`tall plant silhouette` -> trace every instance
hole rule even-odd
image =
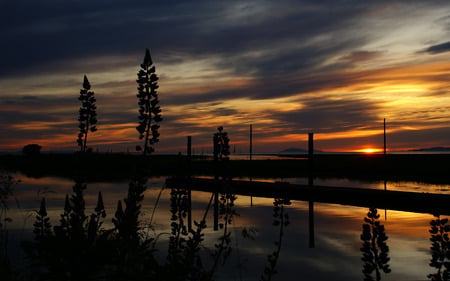
[[[450,280],[450,237],[449,239],[450,226],[447,218],[442,218],[438,215],[433,215],[436,217],[430,223],[430,229],[429,231],[431,235],[430,240],[432,243],[431,250],[432,254],[432,258],[430,262],[430,266],[436,268],[437,272],[427,276],[433,281],[445,281]]]
[[[158,131],[160,127],[157,123],[162,122],[161,109],[159,103],[157,90],[159,87],[157,82],[159,79],[155,72],[155,67],[154,65],[148,49],[146,49],[145,57],[140,69],[137,74],[138,78],[136,81],[138,84],[138,94],[137,94],[139,109],[139,124],[136,128],[139,133],[139,138],[144,140],[143,154],[146,155],[154,151],[153,144],[158,143],[160,135]],[[140,149],[140,146],[136,147]]]
[[[88,133],[91,132],[93,133],[98,130],[96,126],[97,122],[96,104],[96,99],[94,96],[94,92],[90,90],[91,86],[86,75],[85,74],[83,82],[83,89],[80,90],[80,95],[79,100],[81,101],[82,105],[79,110],[79,132],[77,142],[80,147],[80,151],[85,152],[87,147],[87,141]]]
[[[386,242],[388,238],[385,232],[384,224],[383,226],[379,220],[380,215],[377,212],[377,208],[370,208],[369,211],[364,219],[365,223],[363,225],[363,231],[361,235],[361,239],[363,242],[361,250],[362,254],[362,260],[364,263],[363,269],[364,281],[374,281],[372,280],[381,281],[381,272],[387,273],[391,272],[391,270],[388,263],[390,259],[388,256],[389,248]],[[375,271],[375,280],[372,275]]]

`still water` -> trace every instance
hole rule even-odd
[[[368,208],[332,204],[292,201],[290,205],[283,206],[290,223],[282,230],[280,254],[275,267],[277,272],[271,280],[364,280],[362,254],[362,239],[364,219],[369,212]],[[231,233],[231,253],[224,265],[219,267],[215,280],[259,280],[268,262],[268,255],[272,254],[278,247],[276,243],[280,238],[280,225],[273,225],[274,217],[273,199],[244,196],[237,195],[234,208],[236,213],[228,229]],[[429,280],[428,274],[436,273],[437,269],[429,265],[431,258],[430,221],[436,218],[433,215],[378,209],[379,221],[384,227],[387,240],[390,273],[381,273],[381,280]],[[8,216],[14,219],[8,225],[10,236],[10,256],[19,261],[21,256],[19,242],[24,239],[31,239],[35,212],[38,208],[42,197],[46,198],[48,212],[53,224],[57,223],[63,210],[65,196],[72,193],[73,182],[67,179],[50,177],[35,179],[18,174],[14,176],[22,182],[14,186],[14,193],[9,203]],[[149,179],[142,207],[141,224],[148,226],[149,235],[160,235],[157,244],[158,254],[163,260],[166,254],[171,221],[170,204],[170,189],[165,186],[165,177]],[[126,195],[128,182],[115,182],[89,183],[85,194],[87,215],[95,208],[98,191],[102,192],[107,214],[103,227],[112,228],[111,219],[114,215],[118,200],[122,200]],[[342,186],[450,194],[449,185],[435,185],[407,182],[361,182],[342,179],[316,179],[315,183],[319,185]],[[192,221],[200,221],[207,209],[211,196],[208,192],[192,191]],[[223,233],[223,229],[213,230],[213,212],[211,207],[207,213],[204,247],[206,256]],[[307,179],[298,178],[281,180],[293,183],[306,183]],[[269,182],[280,179],[264,179]],[[250,234],[247,238],[243,232]]]

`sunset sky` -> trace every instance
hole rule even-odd
[[[450,1],[384,1],[317,1],[279,0],[275,1],[215,0],[183,1],[118,0],[98,1],[72,0],[0,1],[0,151],[17,151],[30,142],[40,144],[44,150],[77,150],[79,96],[84,74],[88,77],[97,98],[98,131],[88,137],[88,146],[101,151],[127,151],[141,143],[136,130],[138,113],[136,75],[145,53],[149,47],[159,78],[159,96],[163,119],[160,130],[160,141],[155,147],[157,152],[185,152],[186,136],[191,135],[195,152],[210,152],[212,137],[218,126],[224,126],[237,152],[248,152],[249,124],[253,125],[254,152],[277,152],[290,147],[306,148],[308,132],[315,132],[315,148],[328,151],[352,151],[383,147],[383,118],[387,119],[388,147],[391,151],[450,145]]]

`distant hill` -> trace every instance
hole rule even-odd
[[[450,147],[432,147],[430,148],[423,148],[411,150],[409,151],[419,151],[428,152],[426,151],[433,152],[446,152],[450,151]]]

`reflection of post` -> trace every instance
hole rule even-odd
[[[387,188],[387,181],[385,178],[384,183],[384,189],[386,192]],[[385,207],[385,222],[387,219],[387,210]]]
[[[314,167],[313,159],[314,149],[313,132],[309,133],[308,134],[308,182],[309,186],[313,186],[313,181],[314,177],[313,173]],[[308,218],[309,224],[309,247],[314,249],[315,245],[315,241],[314,220],[314,201],[310,199],[309,204],[309,214]]]
[[[216,190],[214,193],[214,217],[213,228],[216,232],[218,230],[219,214],[219,192]]]
[[[250,144],[249,147],[249,160],[251,161],[252,159],[252,124],[250,124],[249,139]],[[252,208],[253,204],[253,197],[251,194],[250,199],[250,205]],[[252,181],[252,177],[251,174],[249,180]],[[250,164],[251,167],[251,162]]]
[[[192,230],[192,208],[191,203],[192,205],[191,188],[190,180],[191,174],[191,168],[192,144],[192,140],[191,136],[187,136],[187,162],[188,168],[187,166],[188,172],[187,192],[187,204],[188,212],[187,216],[188,222],[188,230]]]
[[[314,201],[310,200],[309,203],[309,246],[310,248],[314,248],[315,246],[315,240],[314,221]]]

